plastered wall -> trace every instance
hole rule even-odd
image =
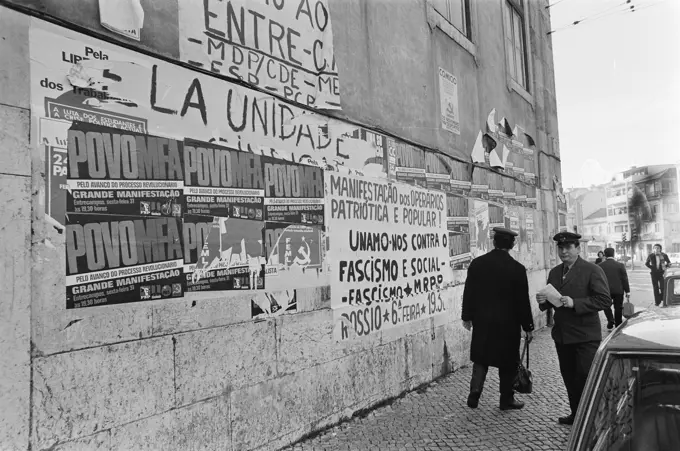
[[[30,56],[29,33],[37,18],[0,5],[0,53],[4,62],[0,70],[0,198],[3,204],[0,219],[0,347],[0,423],[0,450],[128,449],[275,449],[468,364],[469,333],[459,324],[465,269],[457,270],[440,293],[444,311],[376,330],[365,336],[338,340],[339,323],[330,283],[296,289],[296,309],[283,315],[253,315],[252,290],[185,293],[182,298],[123,303],[87,308],[65,308],[65,233],[45,212],[49,193],[44,152],[36,137],[41,136],[39,113],[31,110],[31,70],[38,71]],[[427,25],[427,2],[330,2],[343,110],[326,113],[336,119],[349,119],[390,139],[403,139],[452,156],[467,164],[476,136],[493,108],[537,138],[536,171],[538,175],[532,246],[525,258],[532,295],[546,280],[546,269],[557,261],[549,240],[557,225],[552,175],[560,172],[551,138],[557,135],[550,43],[542,38],[548,20],[541,3],[531,3],[530,28],[534,89],[531,103],[510,90],[505,74],[502,35],[497,37],[501,7],[475,7],[475,55],[456,46],[441,29]],[[180,53],[169,40],[130,42],[102,30],[87,14],[68,16],[48,2],[34,10],[77,24],[82,35],[106,36],[171,59]],[[457,75],[463,88],[459,89],[460,135],[441,130],[437,71],[440,66]],[[177,10],[162,10],[156,17],[176,18]],[[546,318],[535,309],[535,324],[541,328]],[[16,1],[21,6],[35,7],[31,2]],[[191,68],[180,69],[190,79]],[[158,2],[141,2],[158,9]],[[151,61],[151,56],[140,54],[139,59]]]

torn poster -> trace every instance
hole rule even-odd
[[[327,274],[324,270],[324,263],[326,251],[324,227],[320,225],[292,224],[271,222],[267,222],[264,230],[266,259],[266,288],[270,291],[297,288],[322,286],[329,283]]]
[[[144,21],[144,12],[140,0],[99,0],[100,23],[104,27],[116,33],[135,40],[139,42]]]
[[[297,312],[297,294],[296,290],[286,290],[277,292],[258,292],[254,294],[251,299],[251,315],[253,319],[262,319],[274,317],[289,313]]]
[[[187,292],[260,289],[264,289],[264,259],[262,237],[264,222],[245,219],[184,215],[184,275]]]

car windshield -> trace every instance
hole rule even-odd
[[[680,355],[672,356],[639,356],[615,355],[609,359],[604,375],[594,394],[593,411],[586,426],[583,449],[597,451],[603,450],[618,451],[643,451],[680,450]]]

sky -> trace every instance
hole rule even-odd
[[[563,186],[568,188],[607,182],[614,173],[636,166],[680,163],[680,144],[677,140],[680,129],[680,0],[630,0],[639,11],[615,13],[624,9],[626,0],[550,0],[551,22],[553,30],[597,13],[602,15],[553,33],[553,55],[555,66],[556,90]]]

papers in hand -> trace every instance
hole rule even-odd
[[[550,284],[549,284],[537,293],[547,296],[547,300],[556,308],[562,307],[561,299],[562,295],[558,292],[556,288]]]

